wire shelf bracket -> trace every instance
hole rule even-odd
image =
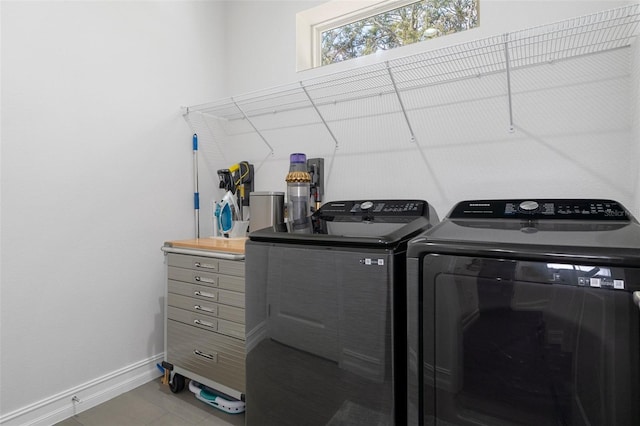
[[[416,142],[416,137],[414,132],[401,96],[398,90],[398,86],[397,85],[391,68],[388,61],[385,64],[392,86],[397,98],[406,123],[410,134],[410,141],[414,143]]]
[[[325,119],[318,108],[316,104],[308,92],[302,81],[299,82],[301,88],[308,99],[311,105],[327,130],[334,142],[334,152],[339,146],[338,140]]]
[[[512,91],[511,88],[511,71],[509,51],[509,35],[510,34],[506,33],[503,35],[504,41],[505,67],[506,82],[507,90],[508,109],[509,119],[509,127],[508,131],[511,133],[515,132],[513,117]]]
[[[273,155],[274,154],[274,150],[262,133],[255,125],[245,112],[234,99],[232,96],[231,100],[240,113],[242,114],[244,118],[247,122],[254,130],[258,135],[260,138],[269,149],[269,155]]]

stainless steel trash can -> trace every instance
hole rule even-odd
[[[266,191],[262,192],[250,192],[250,216],[249,231],[251,232],[278,224],[284,222],[284,192],[277,192]]]

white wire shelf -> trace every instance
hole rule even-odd
[[[337,148],[338,142],[331,129],[331,123],[339,118],[328,116],[326,107],[351,103],[360,107],[341,109],[340,121],[355,119],[370,112],[371,108],[363,108],[362,104],[384,97],[393,100],[393,110],[385,109],[383,113],[402,113],[413,140],[413,132],[409,115],[403,100],[409,92],[435,85],[494,74],[506,74],[509,110],[511,106],[509,73],[515,70],[629,46],[637,36],[640,20],[640,3],[562,21],[465,43],[307,80],[253,93],[188,107],[185,115],[195,133],[208,133],[219,144],[224,144],[227,139],[241,138],[255,132],[272,154],[274,149],[265,134],[278,129],[315,125],[324,126]],[[192,115],[200,115],[198,120],[192,119]],[[514,121],[509,117],[511,129]],[[412,104],[413,110],[420,107]]]

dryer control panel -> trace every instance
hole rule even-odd
[[[457,219],[469,218],[476,219],[480,218],[487,219],[514,219],[531,220],[562,219],[600,221],[630,221],[630,216],[626,209],[619,203],[613,200],[595,199],[526,199],[506,200],[471,200],[458,203],[450,213],[448,218]]]

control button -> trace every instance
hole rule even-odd
[[[539,208],[539,204],[535,201],[525,201],[521,203],[520,203],[519,207],[521,210],[528,211],[533,211]]]
[[[364,201],[366,202],[361,203],[360,208],[363,210],[367,210],[373,207],[373,202],[369,201]]]

